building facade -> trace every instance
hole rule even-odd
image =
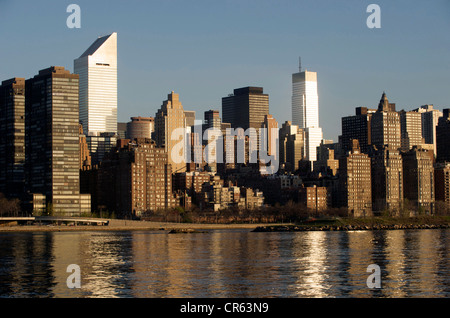
[[[433,214],[435,205],[434,170],[432,157],[430,156],[429,151],[419,146],[414,146],[411,150],[402,153],[403,159],[403,164],[404,178],[403,182],[404,186],[404,198],[408,200],[411,207],[417,213]]]
[[[73,74],[61,67],[53,66],[38,72],[39,74],[26,81],[25,116],[25,143],[26,151],[25,162],[26,188],[29,194],[39,194],[45,198],[48,210],[47,212],[56,215],[70,215],[75,216],[85,212],[90,212],[90,202],[89,195],[80,194],[80,185],[79,180],[80,166],[78,92],[78,74]]]
[[[347,151],[351,150],[351,141],[354,139],[358,140],[360,144],[361,150],[364,153],[368,153],[369,147],[371,143],[371,120],[372,114],[376,112],[376,109],[369,109],[366,107],[357,107],[354,115],[350,116],[346,116],[341,119],[342,134],[341,141],[343,151],[347,152]]]
[[[172,192],[172,169],[168,161],[167,154],[163,148],[159,148],[153,140],[147,139],[136,139],[132,141],[128,140],[123,140],[119,142],[118,147],[106,155],[102,164],[99,169],[99,176],[98,180],[100,192],[99,195],[99,204],[105,207],[109,212],[113,211],[117,215],[122,217],[139,216],[146,212],[172,208],[175,204],[175,200]]]
[[[387,145],[394,149],[399,149],[401,146],[401,133],[400,118],[399,113],[395,111],[395,104],[389,103],[385,93],[383,93],[382,97],[379,104],[376,112],[372,114],[371,119],[371,145],[378,147],[383,147]]]
[[[24,169],[25,161],[25,78],[13,78],[2,82],[0,89],[0,192],[8,197],[23,198],[25,181]]]
[[[152,139],[152,135],[154,131],[154,117],[143,117],[139,116],[137,117],[130,117],[131,121],[127,123],[126,136],[127,139],[131,139],[142,138]]]
[[[401,132],[401,151],[407,151],[414,146],[418,146],[423,145],[424,141],[422,137],[422,116],[420,113],[412,111],[405,111],[403,110],[399,112]]]
[[[403,206],[403,199],[404,195],[403,186],[403,164],[402,157],[399,150],[387,147],[383,147],[377,148],[375,146],[372,150],[370,155],[372,164],[372,204],[373,212],[379,215],[382,214],[388,213],[393,216],[398,216]]]
[[[159,147],[163,147],[168,156],[168,163],[171,165],[174,172],[181,172],[186,171],[187,155],[189,154],[183,153],[183,148],[179,151],[174,150],[175,146],[180,143],[182,138],[186,139],[187,130],[185,112],[179,98],[179,94],[177,94],[172,91],[168,96],[167,100],[165,100],[155,116],[155,135],[156,145]],[[179,130],[180,134],[176,133]]]
[[[313,162],[317,160],[316,150],[323,138],[323,132],[319,125],[319,106],[318,99],[317,76],[317,72],[303,71],[300,70],[300,72],[292,74],[292,124],[297,126],[305,131],[304,139],[306,160]],[[311,162],[311,168],[313,165]]]
[[[230,123],[232,128],[241,128],[245,130],[249,128],[255,128],[258,132],[264,120],[264,116],[269,114],[269,95],[264,93],[262,87],[243,87],[245,88],[234,89],[234,94],[222,98],[222,106],[223,122]]]
[[[352,144],[352,150],[345,157],[341,157],[339,163],[339,205],[343,207],[347,207],[349,215],[356,217],[364,217],[372,215],[372,190],[371,161],[368,155],[361,152],[358,141],[353,139]]]
[[[78,58],[74,60],[74,73],[79,75],[79,112],[80,120],[83,125],[84,132],[87,136],[91,133],[97,135],[104,132],[113,133],[117,133],[117,32],[99,38]]]

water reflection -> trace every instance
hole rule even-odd
[[[418,230],[335,232],[257,233],[245,230],[215,230],[208,233],[181,235],[168,234],[162,231],[150,232],[78,232],[0,233],[0,297],[272,297],[448,297],[450,293],[450,282],[448,264],[449,230]],[[369,264],[377,264],[381,267],[382,289],[369,289],[365,283],[369,274],[366,270]],[[65,282],[69,275],[66,271],[68,264],[79,264],[81,269],[81,289],[69,289]]]

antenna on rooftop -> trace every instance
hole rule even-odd
[[[301,72],[301,57],[299,57],[299,72]]]

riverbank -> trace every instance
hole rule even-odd
[[[221,223],[217,224],[205,223],[180,223],[109,219],[108,225],[37,225],[6,225],[0,226],[0,232],[16,232],[85,231],[165,231],[173,233],[197,233],[217,229],[246,229],[256,232],[282,232],[305,231],[343,231],[366,230],[388,230],[411,229],[441,229],[450,228],[450,216],[421,216],[423,217],[403,218],[375,217],[371,218],[353,218],[311,219],[298,223],[258,223],[233,223],[227,224]]]
[[[414,229],[445,229],[450,228],[450,216],[421,216],[419,217],[398,218],[388,217],[357,218],[316,219],[312,219],[298,224],[286,225],[265,225],[256,227],[253,231],[256,232],[283,232],[306,231],[350,231],[373,230],[391,230]]]
[[[288,226],[293,225],[288,223],[282,224],[264,224],[244,223],[222,224],[185,223],[163,222],[140,221],[132,220],[125,220],[109,219],[109,224],[104,226],[98,225],[46,225],[8,225],[0,226],[0,232],[37,232],[44,231],[46,232],[55,231],[59,232],[64,231],[143,231],[166,231],[174,233],[197,233],[205,230],[222,229],[247,229],[252,230],[259,227],[266,226]]]

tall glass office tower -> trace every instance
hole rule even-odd
[[[117,133],[117,32],[112,33],[112,34],[98,38],[79,58],[74,60],[74,73],[79,75],[79,88],[80,120],[83,126],[84,133],[88,136],[97,136],[101,133]]]
[[[301,71],[301,70],[297,73],[292,74],[292,124],[297,126],[305,131],[305,150],[306,160],[311,161],[316,161],[317,153],[317,146],[319,146],[323,137],[322,129],[319,126],[319,113],[318,100],[317,77],[317,72]]]

